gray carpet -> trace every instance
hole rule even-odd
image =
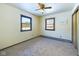
[[[73,47],[71,43],[64,42],[51,39],[40,37],[33,39],[22,43],[14,46],[6,49],[2,51],[0,51],[0,55],[1,55],[4,56],[2,55],[7,56],[76,56],[77,54],[77,50]]]

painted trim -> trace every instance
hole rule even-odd
[[[41,35],[41,37],[47,38],[60,41],[65,42],[72,43],[72,41],[70,40],[59,38],[47,36]]]

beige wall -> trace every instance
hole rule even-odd
[[[72,22],[71,24],[72,20],[71,17],[72,19],[71,15],[71,11],[66,11],[68,12],[57,13],[59,14],[53,14],[42,17],[41,22],[41,35],[53,37],[65,39],[69,40],[73,40],[71,38],[71,34],[72,30],[71,32],[72,28],[71,29]],[[45,30],[45,20],[46,18],[50,18],[51,17],[55,17],[55,31],[51,31]]]
[[[0,4],[0,49],[4,48],[9,46],[23,41],[37,36],[40,35],[40,23],[39,25],[40,19],[39,21],[40,18],[29,13],[18,9],[8,5],[4,4]],[[20,32],[20,14],[21,14],[32,17],[32,31]]]

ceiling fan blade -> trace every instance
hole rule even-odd
[[[43,9],[51,9],[53,7],[46,7]]]

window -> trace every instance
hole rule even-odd
[[[21,15],[21,31],[31,31],[32,29],[32,18],[27,16]]]
[[[49,18],[45,19],[45,30],[48,30],[55,31],[55,18]]]

